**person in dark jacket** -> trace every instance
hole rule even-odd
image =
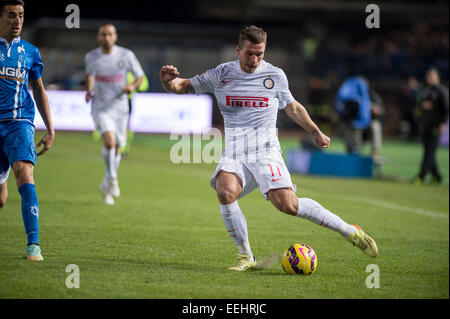
[[[438,148],[440,134],[444,131],[449,112],[449,102],[448,89],[440,83],[440,77],[437,69],[433,68],[429,68],[425,74],[426,86],[419,94],[418,105],[420,117],[419,118],[419,126],[421,134],[424,151],[419,175],[415,179],[415,184],[423,184],[427,174],[431,172],[432,176],[432,183],[438,184],[442,182],[442,177],[440,173],[436,159],[436,152]]]

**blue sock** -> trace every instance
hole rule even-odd
[[[39,207],[37,195],[36,190],[34,184],[25,184],[17,188],[21,196],[21,201],[22,215],[23,219],[28,242],[28,245],[33,244],[39,244]]]

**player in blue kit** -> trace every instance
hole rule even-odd
[[[28,260],[39,261],[43,260],[39,244],[39,205],[33,177],[33,171],[37,156],[44,154],[52,145],[55,135],[47,95],[41,78],[43,65],[38,49],[20,38],[24,17],[24,2],[20,0],[0,0],[0,208],[5,205],[8,193],[7,188],[7,180],[12,167],[21,199],[21,208],[28,244],[26,250]],[[34,142],[34,133],[35,101],[48,132],[35,147]],[[34,102],[28,90],[29,82],[33,92]],[[37,155],[36,148],[42,147]]]

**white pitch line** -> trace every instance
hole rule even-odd
[[[435,211],[412,207],[396,204],[389,202],[380,200],[370,199],[364,199],[357,197],[352,196],[330,195],[337,198],[345,200],[363,203],[380,207],[395,210],[414,214],[424,216],[441,219],[449,220],[449,216]],[[313,193],[317,193],[314,190]]]
[[[343,196],[339,198],[347,199],[347,200],[360,202],[385,208],[390,209],[412,213],[419,215],[449,220],[449,216],[435,211],[428,210],[395,204],[390,202],[378,200],[370,199],[363,199],[355,197]]]

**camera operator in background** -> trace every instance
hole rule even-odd
[[[334,108],[339,116],[342,131],[347,153],[360,154],[363,137],[363,132],[370,127],[371,119],[371,104],[368,81],[362,76],[348,77],[340,86],[335,99]]]

